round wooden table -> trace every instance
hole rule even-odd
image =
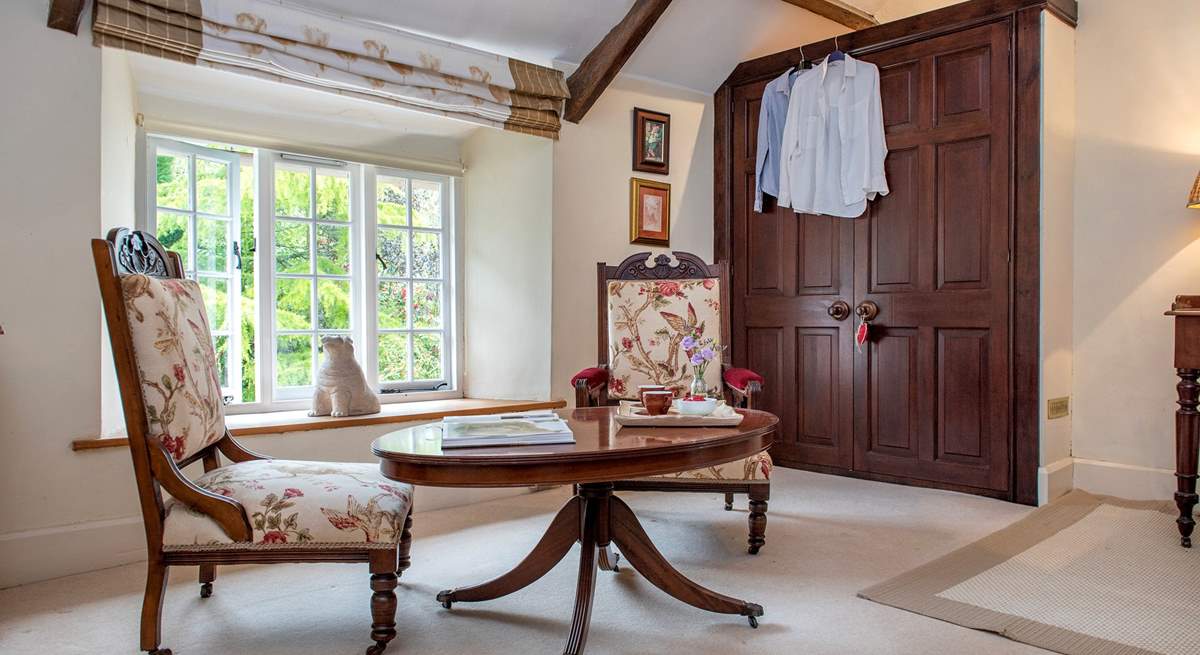
[[[764,611],[760,605],[718,594],[688,579],[672,567],[654,545],[627,504],[613,494],[612,481],[685,471],[734,461],[769,448],[779,419],[766,412],[738,409],[746,417],[737,427],[674,428],[660,427],[622,427],[614,422],[614,406],[557,411],[569,424],[576,440],[575,444],[494,448],[441,449],[441,424],[422,425],[386,434],[373,442],[372,451],[381,461],[382,474],[391,479],[418,485],[458,487],[490,487],[577,484],[577,493],[556,515],[544,535],[529,554],[509,572],[482,584],[439,592],[437,598],[448,610],[453,603],[491,600],[520,590],[543,576],[564,558],[576,541],[582,544],[573,620],[563,655],[578,655],[585,647],[598,568],[616,571],[618,561],[609,544],[614,542],[630,564],[654,585],[679,600],[707,611],[745,616],[753,628]]]

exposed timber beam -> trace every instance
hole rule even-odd
[[[880,24],[873,15],[838,0],[783,0],[788,3],[807,10],[855,30],[862,29]]]
[[[578,123],[605,90],[668,6],[672,0],[636,0],[628,13],[595,47],[583,60],[567,81],[572,96],[567,102],[564,118],[571,122]]]
[[[81,18],[88,0],[50,0],[47,27],[64,31],[74,34],[78,33]]]

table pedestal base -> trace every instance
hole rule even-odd
[[[649,581],[668,594],[690,605],[712,612],[745,616],[752,627],[757,627],[757,618],[763,615],[762,606],[719,594],[697,584],[673,568],[655,547],[627,504],[612,495],[613,486],[609,483],[579,484],[579,493],[560,510],[543,536],[533,549],[514,569],[490,581],[474,586],[442,591],[436,597],[448,610],[454,602],[475,602],[495,599],[522,589],[543,576],[564,558],[576,541],[582,544],[573,620],[564,655],[577,655],[583,652],[587,636],[598,568],[617,571],[617,558],[610,546],[614,541],[629,563]]]

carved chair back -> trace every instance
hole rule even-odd
[[[616,266],[598,263],[598,362],[609,370],[609,382],[601,402],[611,404],[623,399],[636,399],[639,384],[661,384],[673,389],[687,388],[692,380],[693,370],[686,353],[687,337],[698,334],[703,342],[711,338],[716,355],[705,372],[704,379],[709,391],[721,396],[721,369],[728,355],[720,350],[728,344],[729,329],[727,305],[729,291],[727,263],[707,264],[693,253],[674,251],[675,265],[665,253],[655,256],[652,264],[647,264],[651,252],[633,254]]]
[[[250,540],[249,524],[240,503],[195,487],[179,469],[200,460],[207,471],[219,466],[219,451],[236,461],[255,458],[235,444],[226,429],[210,334],[198,283],[184,277],[180,255],[166,250],[151,234],[124,228],[113,228],[104,240],[92,240],[92,248],[116,369],[139,497],[151,552],[161,551],[164,513],[160,488],[209,515],[236,541]]]

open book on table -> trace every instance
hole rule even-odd
[[[442,422],[443,430],[442,448],[454,448],[529,445],[567,444],[576,442],[567,423],[553,411],[536,411],[488,415],[445,417]]]

